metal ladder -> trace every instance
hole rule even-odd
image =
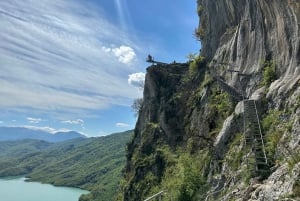
[[[220,76],[212,75],[213,79],[216,80],[221,88],[237,101],[243,101],[244,105],[244,132],[246,145],[251,146],[255,156],[255,171],[256,175],[264,176],[268,174],[270,170],[268,164],[268,160],[266,155],[264,139],[261,128],[260,123],[258,112],[255,100],[250,100],[245,98],[238,90],[231,86],[226,83]]]
[[[264,175],[268,173],[269,171],[268,160],[266,154],[265,148],[264,137],[262,133],[260,124],[259,115],[258,116],[256,101],[254,100],[245,100],[243,101],[244,105],[244,117],[245,130],[246,130],[245,134],[245,138],[246,146],[251,146],[255,156],[255,167],[256,165],[255,171],[257,175]]]

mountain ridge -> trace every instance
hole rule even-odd
[[[33,139],[42,140],[50,142],[56,142],[63,141],[76,138],[86,138],[86,136],[82,134],[75,131],[69,131],[63,132],[59,131],[52,134],[52,133],[46,131],[34,129],[23,127],[0,127],[0,141],[11,141],[27,139]]]

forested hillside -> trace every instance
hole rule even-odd
[[[0,176],[26,175],[29,181],[39,181],[45,183],[50,183],[59,186],[68,186],[77,187],[91,191],[91,193],[81,197],[80,200],[84,200],[103,201],[112,200],[118,190],[118,186],[121,180],[121,172],[125,162],[125,147],[130,138],[132,131],[129,131],[121,133],[115,134],[103,137],[83,139],[77,139],[56,143],[50,143],[42,141],[32,140],[27,140],[11,142],[0,142]]]

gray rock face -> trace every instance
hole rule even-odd
[[[146,125],[150,123],[155,124],[159,124],[162,130],[165,134],[164,139],[172,144],[176,142],[176,136],[174,136],[174,133],[182,133],[183,127],[184,126],[180,123],[184,120],[179,111],[180,107],[179,102],[175,106],[175,101],[171,99],[173,94],[179,90],[178,88],[179,84],[186,73],[188,69],[186,64],[179,64],[177,65],[171,65],[167,66],[163,65],[155,65],[148,68],[145,82],[144,93],[144,101],[143,105],[136,127],[138,133],[142,132]]]
[[[273,131],[277,132],[284,132],[276,148],[276,153],[289,161],[294,160],[293,168],[289,167],[286,162],[276,164],[272,174],[261,183],[251,182],[246,186],[241,179],[231,183],[231,187],[223,188],[229,193],[214,199],[218,200],[258,200],[262,201],[281,200],[299,200],[299,195],[294,195],[290,198],[299,181],[299,160],[295,157],[299,151],[300,134],[299,126],[300,74],[300,0],[294,0],[212,0],[198,0],[198,11],[200,16],[199,31],[201,35],[202,48],[201,55],[207,58],[213,70],[224,77],[227,83],[243,90],[250,99],[259,100],[266,98],[269,108],[290,111],[288,117],[281,117],[283,122],[290,121],[290,131]],[[231,116],[229,117],[214,142],[217,149],[224,150],[226,138],[230,139],[230,133],[234,132]],[[264,62],[273,62],[276,66],[276,80],[272,81],[269,87],[261,87],[260,84],[263,78]],[[238,178],[239,173],[228,170],[228,165],[225,161],[221,175],[231,174]],[[227,70],[236,70],[249,76],[238,77],[238,73],[233,73],[230,77]],[[242,104],[238,103],[235,114],[243,114]]]
[[[127,164],[125,168],[125,177],[128,181],[124,191],[124,201],[140,201],[142,197],[160,189],[163,182],[165,172],[171,164],[164,155],[165,146],[175,153],[177,148],[182,148],[191,154],[208,153],[210,159],[200,157],[207,160],[204,168],[198,169],[206,180],[205,193],[201,187],[192,190],[200,192],[201,199],[195,196],[191,200],[224,200],[237,200],[241,201],[252,200],[288,200],[292,196],[291,200],[299,198],[300,184],[299,174],[300,152],[300,123],[299,119],[300,113],[300,36],[299,28],[300,16],[300,0],[198,0],[198,10],[200,17],[199,35],[202,40],[202,49],[201,56],[205,57],[204,61],[195,74],[190,73],[189,64],[165,64],[155,65],[148,68],[145,82],[143,103],[135,129],[133,141],[127,145]],[[255,120],[260,119],[256,116],[269,118],[264,132],[269,134],[269,139],[265,141],[268,148],[268,156],[261,155],[264,144],[257,144],[258,136],[265,137],[257,126],[259,121],[250,121],[251,115],[248,115],[248,125],[245,124],[245,105],[242,101],[238,103],[231,101],[230,92],[223,91],[212,78],[214,73],[219,76],[222,83],[234,87],[245,97],[255,100]],[[275,78],[264,83],[266,68],[266,64],[275,63]],[[153,177],[152,186],[147,184],[147,176],[150,172]],[[253,114],[254,109],[248,105],[248,113]],[[246,139],[245,135],[249,136],[253,130],[254,137]],[[267,157],[273,162],[262,164]],[[233,70],[240,71],[229,74],[227,70]],[[274,126],[272,121],[277,122]]]
[[[283,200],[282,198],[285,196],[290,194],[293,190],[293,186],[295,182],[299,176],[300,166],[300,164],[296,165],[290,173],[286,164],[284,165],[283,165],[274,172],[263,184],[255,186],[257,187],[251,194],[250,201],[274,201]]]
[[[277,64],[276,72],[278,79],[271,87],[269,92],[269,96],[274,96],[278,93],[284,93],[292,88],[300,80],[300,48],[299,44],[300,36],[300,2],[296,0],[247,0],[243,1],[235,0],[199,0],[198,3],[201,7],[200,18],[201,19],[199,27],[203,34],[202,47],[202,55],[213,61],[212,65],[220,70],[218,63],[229,63],[225,67],[225,69],[233,68],[242,72],[255,76],[262,71],[264,61],[273,61]],[[234,75],[230,82],[236,82],[237,78]]]

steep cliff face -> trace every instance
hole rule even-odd
[[[232,0],[218,0],[214,1],[206,0],[198,0],[198,12],[201,17],[199,29],[201,33],[202,43],[202,55],[213,61],[214,64],[223,63],[229,64],[225,69],[232,68],[239,71],[257,76],[256,74],[261,71],[265,61],[273,61],[277,64],[276,73],[279,79],[274,83],[270,93],[277,96],[277,92],[284,93],[291,88],[299,80],[300,72],[300,48],[299,44],[300,36],[300,2],[296,0],[274,0],[270,1],[264,0],[248,0],[244,1]]]
[[[300,198],[300,117],[300,46],[299,42],[300,2],[289,0],[244,0],[198,0],[198,12],[201,19],[197,33],[202,43],[201,56],[186,64],[159,64],[148,67],[145,83],[143,103],[136,126],[133,140],[127,145],[127,164],[124,170],[123,192],[119,200],[130,201],[139,201],[162,190],[166,192],[162,200],[192,201],[197,200],[296,200]]]

